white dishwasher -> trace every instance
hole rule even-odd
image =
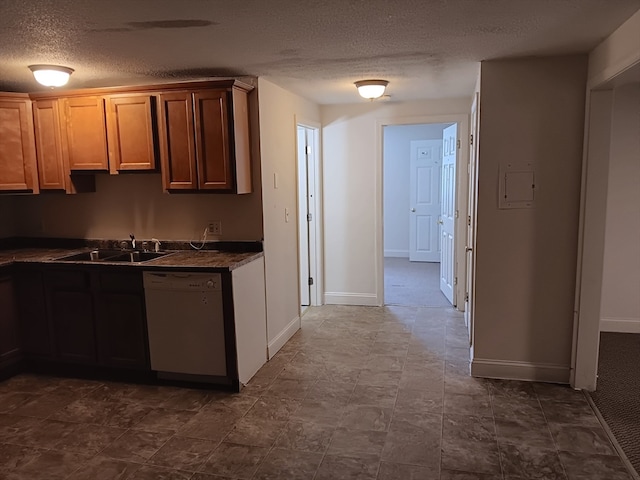
[[[227,376],[221,276],[219,273],[181,273],[160,271],[143,273],[147,318],[151,368],[157,372],[158,378],[215,382]]]

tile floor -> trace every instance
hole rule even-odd
[[[230,479],[283,480],[474,480],[577,479],[614,480],[630,478],[582,394],[560,386],[474,379],[468,375],[468,349],[462,316],[449,308],[373,307],[323,307],[310,309],[304,317],[302,330],[254,377],[241,394],[22,375],[0,383],[0,480],[123,479],[219,480]]]

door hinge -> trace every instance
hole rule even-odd
[[[461,143],[459,139],[458,139],[456,143],[458,149],[462,148],[461,147]]]
[[[471,218],[472,217],[468,216],[467,223],[468,226],[472,225],[471,224]]]
[[[454,285],[457,285],[458,283],[458,277],[454,277]]]
[[[310,286],[314,284],[314,279],[311,277],[309,277],[308,280],[308,285]]]
[[[465,293],[465,302],[468,302],[469,300],[469,295],[468,293],[469,292]]]
[[[470,136],[470,145],[473,145],[473,139],[474,141],[473,135],[472,133]]]
[[[305,153],[308,155],[310,155],[312,150],[311,151],[311,146],[305,146]]]
[[[307,215],[307,221],[310,222],[312,221],[312,215],[313,214],[309,213]]]
[[[459,210],[455,210],[455,218],[459,218]]]

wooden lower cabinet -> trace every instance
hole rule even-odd
[[[82,270],[65,270],[45,273],[45,286],[50,320],[53,328],[53,335],[56,354],[56,358],[61,361],[86,364],[93,364],[97,362],[95,342],[94,311],[93,297],[90,286],[89,272]]]
[[[97,340],[99,356],[99,363],[107,366],[129,368],[142,370],[149,369],[149,359],[144,298],[141,271],[131,273],[110,273],[98,274],[100,287],[96,293],[96,316]]]
[[[145,311],[141,272],[106,272],[99,268],[76,267],[72,269],[46,271],[44,275],[44,286],[48,316],[51,327],[53,350],[52,359],[58,362],[142,370],[149,370],[149,361]],[[44,347],[45,342],[39,338],[30,340],[34,344]]]
[[[21,355],[20,342],[18,328],[18,317],[15,299],[12,277],[8,274],[3,274],[0,270],[0,369],[18,361]]]
[[[43,275],[42,271],[35,269],[34,270],[24,267],[14,274],[14,282],[19,318],[22,350],[26,356],[38,358],[53,358],[54,354],[50,323],[47,314]]]

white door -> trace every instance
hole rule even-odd
[[[309,250],[309,220],[308,183],[308,156],[309,146],[307,140],[307,128],[298,125],[297,130],[298,183],[298,217],[299,239],[299,250],[300,302],[302,306],[310,306],[310,287],[309,283],[310,273]]]
[[[475,270],[474,265],[475,232],[476,218],[476,204],[477,186],[476,181],[478,141],[478,111],[477,106],[478,94],[476,93],[471,110],[471,120],[470,155],[468,167],[468,208],[465,262],[466,274],[466,280],[464,314],[465,322],[468,328],[470,345],[473,345],[473,309],[474,279]]]
[[[440,261],[438,218],[440,211],[440,194],[441,156],[442,142],[436,140],[410,141],[410,218],[409,257],[410,261],[435,262]]]
[[[457,125],[455,124],[443,130],[443,141],[441,201],[440,224],[441,228],[440,235],[441,240],[440,281],[440,289],[449,301],[454,305],[454,280],[455,252],[454,248],[455,216],[455,196],[457,144]]]

